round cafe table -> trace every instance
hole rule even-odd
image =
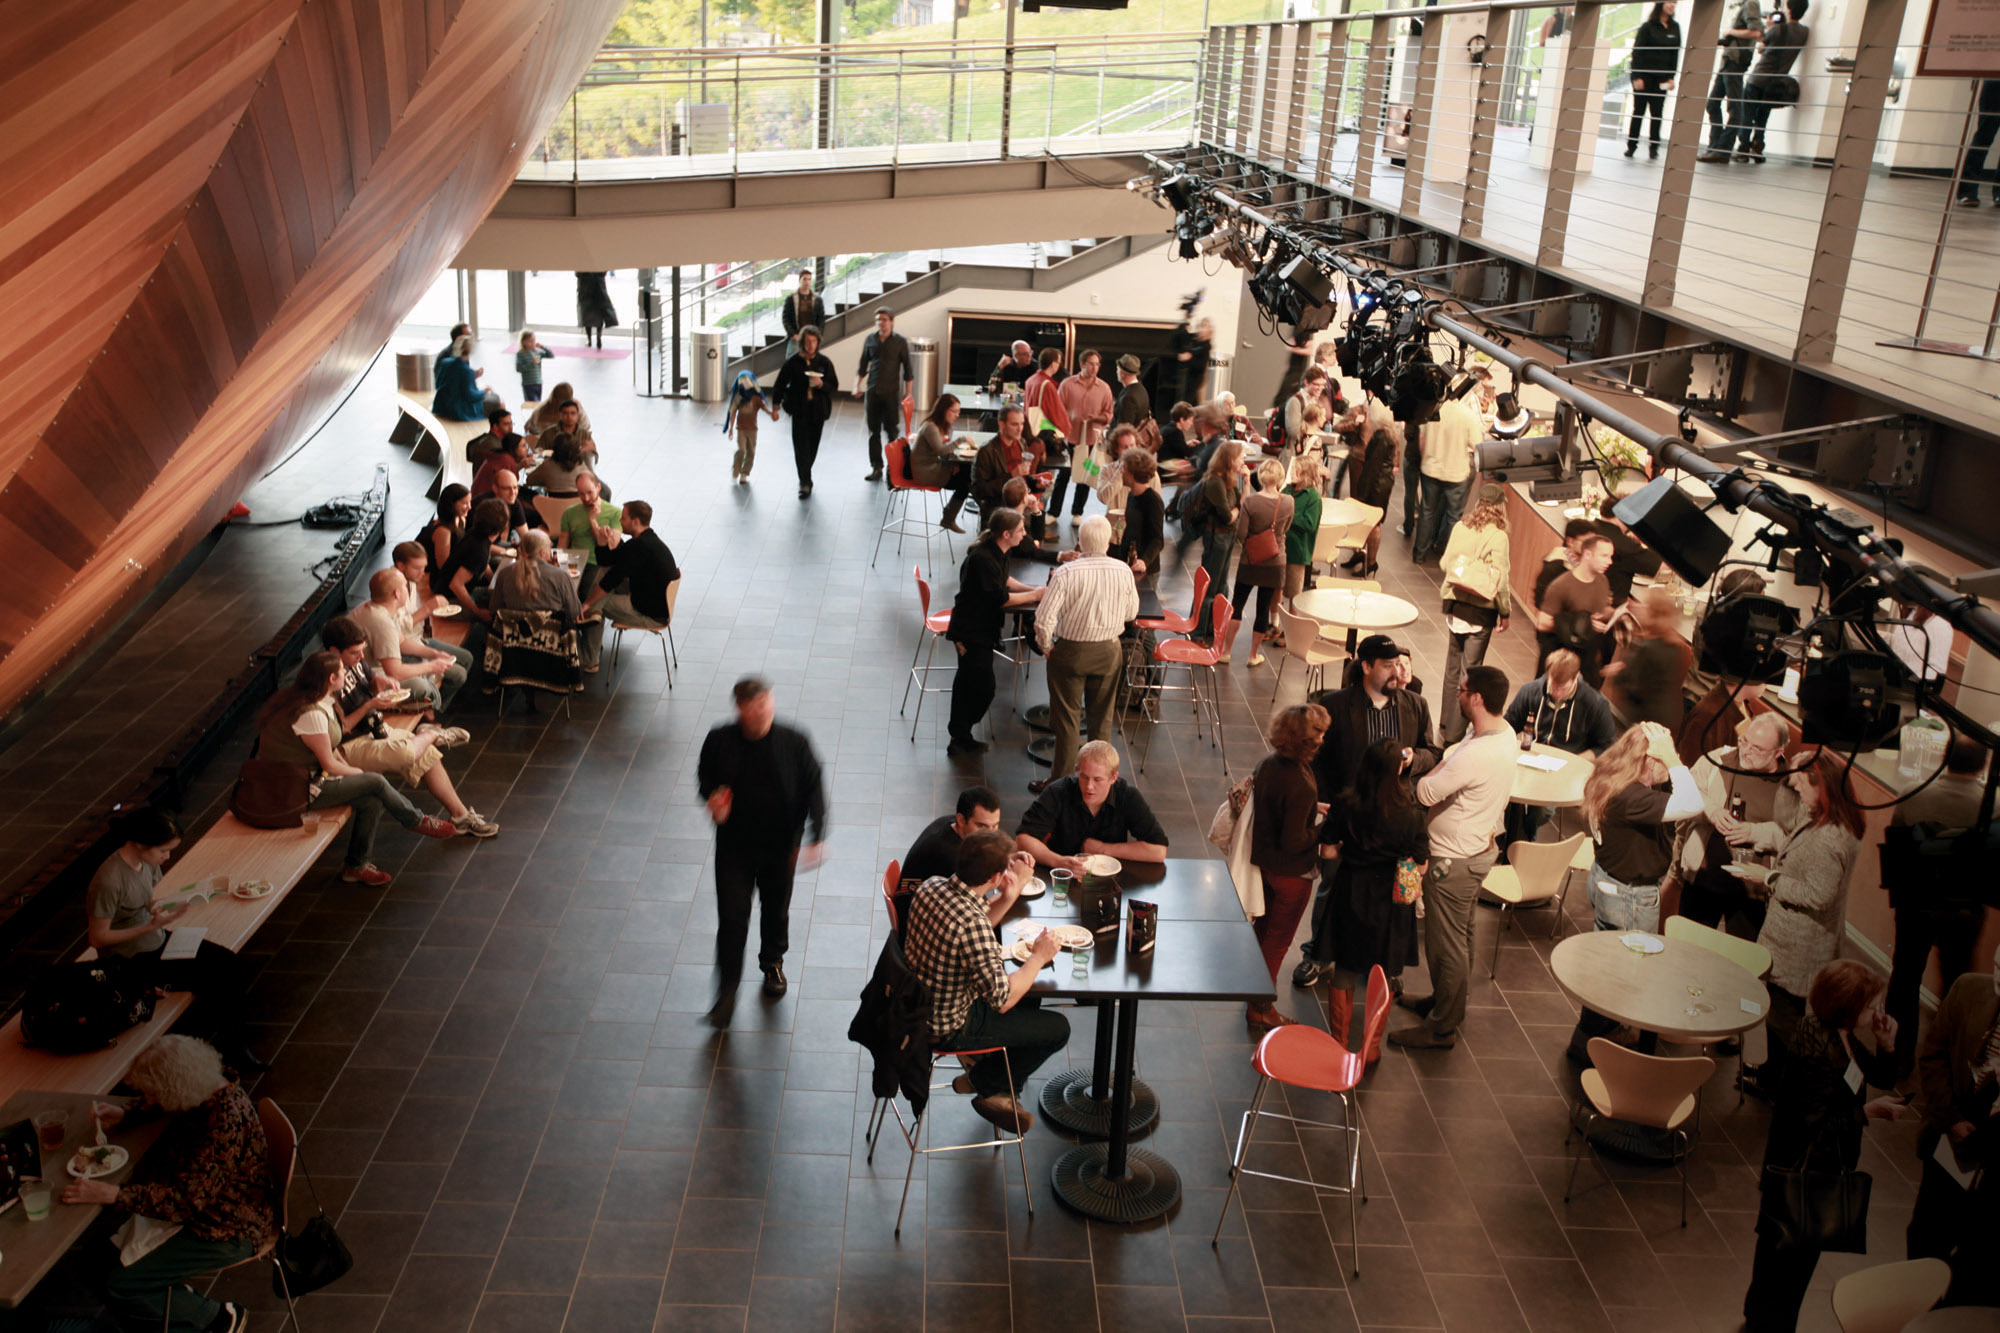
[[[1764,1020],[1770,1000],[1765,985],[1741,966],[1718,953],[1686,941],[1647,935],[1665,947],[1658,953],[1637,953],[1622,942],[1625,935],[1645,932],[1593,931],[1567,937],[1554,948],[1549,962],[1558,984],[1576,999],[1601,1014],[1680,1043],[1711,1044],[1736,1035]]]
[[[1387,593],[1346,591],[1337,584],[1303,592],[1293,598],[1293,611],[1325,624],[1347,628],[1346,649],[1351,656],[1356,650],[1358,634],[1396,628],[1414,622],[1419,614],[1417,607],[1405,599]]]
[[[1350,499],[1338,498],[1323,498],[1321,502],[1320,526],[1324,527],[1337,525],[1344,527],[1363,521],[1368,515],[1369,509]]]
[[[1517,762],[1510,798],[1514,802],[1558,809],[1581,806],[1585,784],[1594,769],[1594,758],[1588,754],[1574,754],[1540,743],[1535,743],[1528,754],[1559,763],[1562,767],[1552,770]]]

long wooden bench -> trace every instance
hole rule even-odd
[[[434,499],[446,485],[456,483],[470,487],[474,472],[466,456],[466,444],[488,430],[486,421],[464,422],[444,421],[433,413],[425,396],[398,390],[399,419],[390,435],[391,442],[410,445],[412,459],[419,463],[435,464],[439,470],[426,493]]]
[[[343,829],[350,811],[343,807],[318,812],[318,826],[311,831],[254,829],[227,813],[164,874],[154,901],[175,897],[186,887],[223,874],[233,883],[267,879],[274,890],[261,899],[245,900],[223,895],[193,908],[175,926],[205,926],[208,940],[236,951],[245,945]],[[0,1101],[24,1089],[104,1095],[120,1082],[139,1052],[182,1017],[192,1001],[187,993],[171,992],[160,1000],[151,1019],[130,1029],[107,1048],[79,1055],[60,1055],[26,1046],[17,1015],[0,1028]],[[96,951],[86,948],[79,957],[93,960]]]

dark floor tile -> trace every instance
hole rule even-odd
[[[415,1253],[497,1256],[513,1213],[512,1203],[468,1203],[440,1202],[432,1206],[414,1247]]]
[[[354,1266],[341,1280],[342,1290],[350,1294],[387,1296],[393,1292],[424,1222],[422,1214],[357,1213],[342,1213],[340,1220],[341,1233],[353,1256]]]
[[[594,1229],[581,1269],[585,1274],[607,1276],[664,1277],[667,1272],[677,1229],[672,1225],[626,1222],[600,1224]]]
[[[662,1305],[658,1310],[654,1333],[743,1333],[748,1309],[744,1306]]]
[[[841,1264],[841,1228],[833,1226],[766,1226],[762,1227],[757,1247],[755,1270],[758,1277],[838,1278]]]
[[[1351,1302],[1345,1294],[1323,1290],[1267,1288],[1266,1293],[1273,1333],[1354,1333],[1358,1328]]]
[[[747,1325],[750,1330],[767,1330],[772,1333],[831,1333],[835,1323],[838,1289],[835,1281],[759,1276],[753,1280]]]
[[[1431,1295],[1449,1333],[1528,1333],[1528,1327],[1505,1277],[1489,1276],[1434,1275],[1427,1280]]]
[[[577,1333],[651,1333],[656,1324],[661,1300],[661,1280],[651,1278],[588,1276],[579,1279],[573,1294],[565,1329]]]
[[[412,1257],[403,1272],[382,1320],[387,1328],[420,1327],[442,1333],[469,1328],[480,1306],[482,1293],[492,1262],[484,1258],[419,1255]]]
[[[1504,1261],[1507,1278],[1533,1333],[1555,1333],[1573,1330],[1577,1333],[1599,1333],[1610,1328],[1610,1322],[1582,1268],[1575,1260],[1547,1259],[1511,1259]]]
[[[1212,1245],[1208,1238],[1174,1237],[1173,1250],[1180,1281],[1183,1307],[1189,1316],[1269,1318],[1258,1276],[1254,1248],[1248,1240],[1224,1236],[1218,1245]]]
[[[753,1251],[691,1250],[676,1248],[672,1254],[665,1280],[665,1301],[670,1304],[748,1304],[756,1257]]]
[[[924,1288],[924,1321],[927,1328],[964,1330],[968,1333],[1010,1333],[1013,1328],[1009,1289],[1004,1286],[972,1286],[930,1282]],[[1067,1327],[1072,1323],[1087,1327],[1076,1312],[1069,1312],[1061,1326]]]
[[[1432,1299],[1415,1252],[1410,1248],[1363,1246],[1360,1257],[1361,1275],[1348,1282],[1347,1290],[1356,1320],[1364,1327],[1375,1325],[1394,1325],[1433,1328],[1442,1326],[1441,1317]]]
[[[472,1325],[472,1333],[561,1333],[570,1300],[569,1291],[554,1295],[505,1293],[487,1295],[482,1298]]]
[[[587,1242],[580,1239],[559,1239],[517,1233],[509,1236],[500,1251],[486,1290],[525,1293],[569,1293],[577,1280]]]

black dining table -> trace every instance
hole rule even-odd
[[[1137,1223],[1165,1214],[1180,1199],[1181,1183],[1176,1168],[1161,1155],[1130,1145],[1158,1119],[1159,1097],[1134,1075],[1139,1005],[1146,1000],[1213,1001],[1272,1000],[1276,991],[1250,925],[1244,917],[1225,864],[1218,860],[1172,860],[1162,863],[1128,863],[1116,878],[1081,882],[1058,908],[1052,892],[1018,902],[999,929],[1010,945],[1019,921],[1045,926],[1076,924],[1096,929],[1089,973],[1078,979],[1067,949],[1037,978],[1032,993],[1096,1003],[1099,1011],[1092,1068],[1066,1070],[1046,1082],[1040,1103],[1049,1120],[1081,1134],[1104,1137],[1068,1150],[1051,1169],[1056,1196],[1081,1213],[1106,1222]],[[1160,909],[1154,946],[1142,953],[1130,953],[1130,902],[1151,902]]]

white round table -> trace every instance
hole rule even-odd
[[[1760,981],[1728,957],[1687,941],[1647,935],[1665,947],[1658,953],[1638,953],[1621,942],[1624,934],[1645,932],[1593,931],[1570,936],[1557,944],[1550,957],[1550,967],[1561,988],[1594,1011],[1647,1032],[1660,1033],[1677,1042],[1710,1044],[1741,1033],[1765,1019],[1769,1009],[1769,993]]]
[[[1293,600],[1294,611],[1326,624],[1371,632],[1396,628],[1414,622],[1419,616],[1418,607],[1404,599],[1387,593],[1344,591],[1337,585],[1299,593]]]
[[[1573,808],[1581,805],[1585,785],[1594,768],[1594,759],[1588,754],[1577,755],[1537,742],[1528,754],[1561,763],[1561,768],[1549,770],[1517,762],[1509,799],[1523,804],[1553,808]]]
[[[1333,525],[1348,526],[1364,520],[1368,515],[1368,508],[1349,499],[1339,498],[1323,498],[1321,504],[1320,526],[1324,527]]]

